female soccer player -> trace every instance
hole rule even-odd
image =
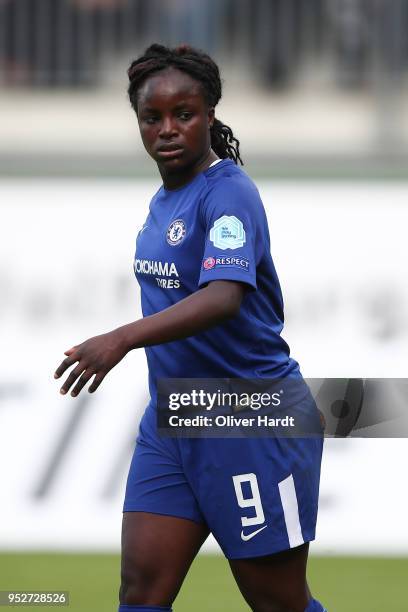
[[[251,608],[258,612],[323,612],[323,606],[311,596],[305,577],[309,543],[315,536],[322,443],[322,438],[167,438],[158,436],[156,414],[158,378],[273,378],[302,380],[299,370],[280,334],[283,326],[283,303],[278,279],[271,257],[267,222],[260,196],[252,181],[236,164],[241,161],[238,142],[230,129],[215,117],[215,107],[221,97],[221,82],[218,67],[208,55],[186,45],[171,49],[154,43],[128,68],[130,102],[136,113],[144,148],[157,164],[163,184],[151,201],[149,214],[137,238],[134,270],[141,289],[144,318],[86,341],[64,352],[67,356],[55,372],[56,379],[77,362],[60,390],[64,395],[75,384],[71,394],[76,397],[91,378],[90,392],[94,392],[109,371],[132,349],[146,347],[151,400],[143,416],[130,469],[125,496],[122,539],[122,579],[119,611],[169,612],[192,561],[211,531],[228,559],[239,588]],[[216,602],[207,602],[206,609],[216,608]],[[305,406],[316,409],[307,397]]]

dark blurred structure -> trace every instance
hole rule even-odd
[[[370,74],[377,72],[383,73],[386,79],[391,74],[399,76],[406,72],[408,60],[408,40],[407,36],[408,16],[408,0],[330,0],[328,3],[338,75],[340,83],[347,86],[358,86],[366,84],[370,79]]]
[[[0,54],[1,78],[7,85],[19,85],[56,87],[97,85],[100,81],[104,57],[114,55],[128,44],[131,36],[136,39],[141,35],[139,29],[145,21],[142,10],[145,3],[122,0],[0,0]]]
[[[136,54],[153,41],[174,44],[181,42],[192,43],[257,76],[260,82],[272,88],[286,88],[298,78],[299,72],[309,65],[326,65],[336,85],[348,87],[367,87],[382,73],[392,74],[394,79],[406,75],[408,60],[408,0],[0,0],[0,82],[6,85],[58,87],[96,86],[104,83],[109,65],[125,53],[128,57]]]

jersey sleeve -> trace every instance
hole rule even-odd
[[[202,209],[202,219],[205,226],[205,245],[199,279],[199,287],[215,280],[229,280],[243,282],[253,289],[257,290],[256,275],[256,268],[261,258],[264,244],[263,237],[263,226],[266,221],[263,205],[256,187],[249,181],[235,180],[231,178],[224,178],[209,190],[204,199]]]

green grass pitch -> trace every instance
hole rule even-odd
[[[68,590],[70,594],[70,605],[59,609],[71,612],[116,612],[120,556],[105,554],[51,554],[2,553],[0,557],[0,590]],[[311,557],[309,563],[309,583],[313,592],[331,612],[401,612],[406,609],[408,566],[408,558],[334,557]],[[244,612],[250,610],[241,597],[230,573],[229,567],[225,559],[216,555],[198,555],[174,605],[175,612]],[[17,609],[48,610],[55,608],[39,606],[25,606]]]

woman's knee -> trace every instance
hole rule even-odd
[[[131,605],[143,605],[170,606],[173,601],[173,596],[172,591],[176,590],[172,587],[170,574],[166,575],[162,568],[155,563],[151,561],[144,559],[137,560],[133,559],[131,561],[124,558],[122,559],[121,580],[121,584],[119,594],[120,603]]]
[[[120,598],[121,602],[131,605],[170,605],[176,597],[186,574],[194,557],[198,551],[207,534],[206,529],[190,520],[141,512],[124,513],[122,533],[122,557]]]
[[[265,598],[261,596],[259,597],[255,597],[249,602],[247,598],[247,603],[250,605],[252,612],[292,612],[293,608],[292,607],[288,607],[281,602],[272,598]],[[301,612],[304,612],[304,608],[303,608]]]

